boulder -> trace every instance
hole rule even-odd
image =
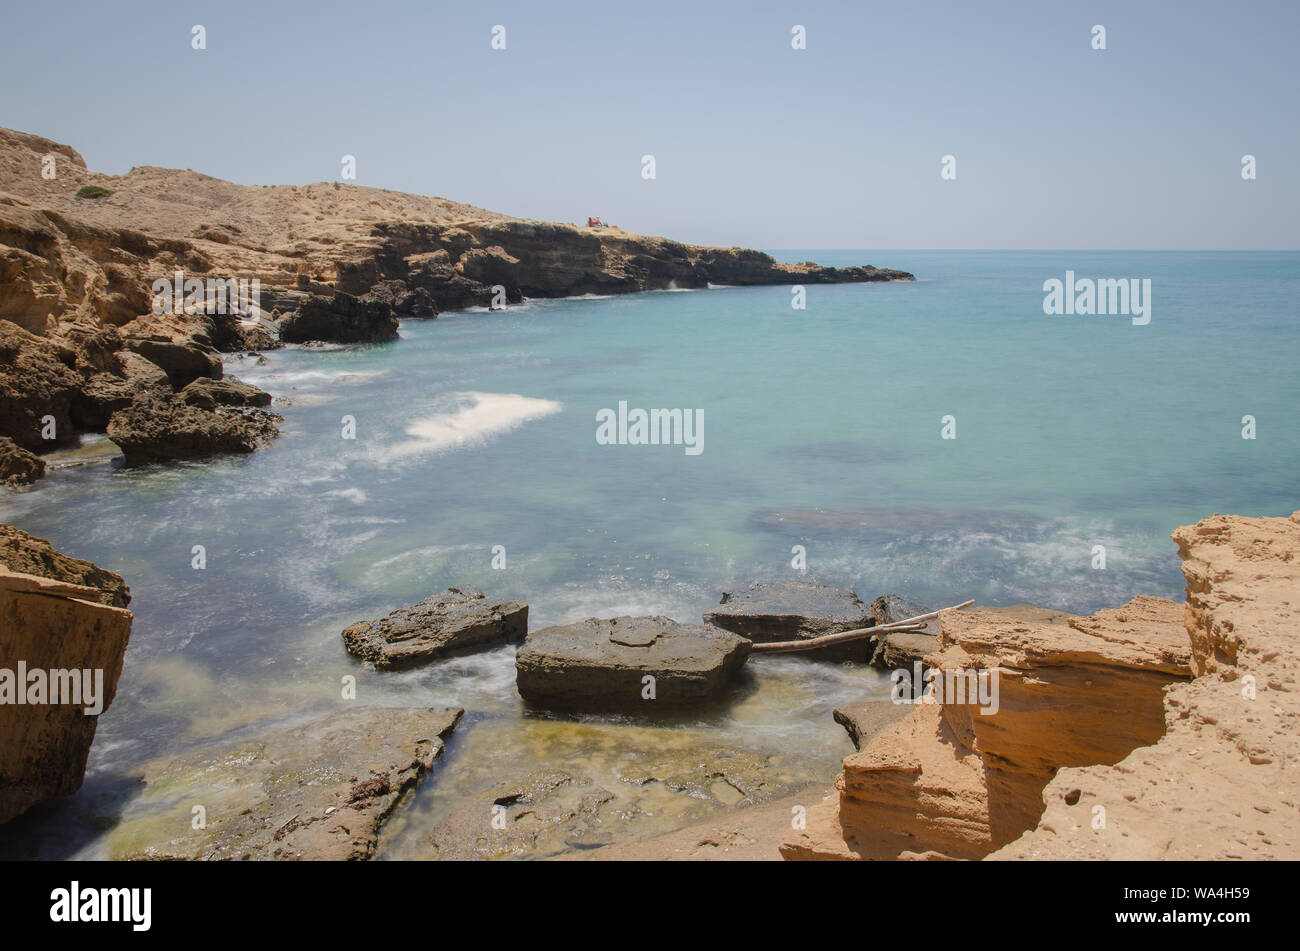
[[[204,378],[197,379],[184,388],[178,395],[180,400],[188,405],[207,410],[214,411],[219,406],[252,407],[267,407],[271,405],[271,395],[254,386],[244,383],[233,377],[225,377],[219,380]]]
[[[725,629],[758,643],[805,640],[829,634],[874,626],[875,619],[852,590],[799,582],[754,583],[744,592],[723,594],[719,606],[703,617],[706,624]],[[825,660],[868,661],[873,650],[870,639],[864,638],[854,642],[817,649],[800,655]]]
[[[172,388],[178,390],[200,378],[220,379],[223,374],[222,362],[216,350],[191,340],[177,341],[160,334],[146,336],[127,335],[123,337],[124,347],[160,368],[164,371]]]
[[[417,666],[434,660],[521,642],[527,634],[528,605],[520,600],[489,604],[483,593],[477,590],[452,588],[395,611],[382,618],[353,625],[343,631],[342,636],[348,651],[385,669]]]
[[[0,823],[6,822],[38,803],[75,793],[80,787],[99,716],[114,699],[131,627],[132,613],[107,601],[125,601],[129,596],[119,577],[55,552],[46,542],[6,526],[0,526],[0,699]],[[61,580],[66,575],[116,581],[111,591]],[[17,572],[7,565],[21,565],[30,570]]]
[[[402,796],[412,790],[442,752],[445,739],[464,712],[458,708],[435,710],[380,707],[356,707],[324,715],[298,726],[277,729],[173,759],[160,760],[144,767],[142,794],[130,804],[107,842],[112,859],[142,860],[360,860],[373,856],[382,824]],[[193,829],[192,810],[197,803],[205,806],[205,828]]]
[[[542,706],[562,710],[635,710],[643,712],[702,703],[722,695],[749,655],[750,641],[731,633],[711,627],[684,625],[665,617],[620,617],[611,619],[589,618],[576,623],[549,627],[530,633],[516,656],[517,688],[526,701]],[[653,677],[653,698],[642,695],[649,690],[645,677]]]
[[[284,320],[280,328],[280,340],[289,343],[323,342],[346,343],[362,343],[392,340],[398,336],[398,319],[392,315],[392,307],[380,300],[359,298],[342,292],[335,292],[332,298],[313,294],[302,298],[297,311]]]
[[[220,405],[213,411],[194,406],[170,394],[155,390],[146,390],[136,394],[130,406],[113,414],[107,427],[108,435],[123,452],[127,467],[161,461],[198,458],[227,453],[246,453],[256,451],[278,435],[277,423],[283,421],[281,416],[261,409]]]
[[[0,436],[0,484],[16,487],[31,484],[44,476],[46,466],[45,461],[35,454],[19,446],[9,437]]]

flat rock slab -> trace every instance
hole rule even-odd
[[[516,656],[518,691],[527,701],[556,710],[632,710],[652,712],[657,708],[681,707],[712,700],[724,691],[749,654],[750,642],[729,632],[702,626],[684,625],[665,617],[622,617],[610,619],[589,618],[573,624],[548,627],[529,634]],[[644,698],[647,676],[653,677],[654,699]]]
[[[434,660],[520,642],[527,633],[529,605],[519,600],[489,604],[482,592],[467,588],[452,588],[395,611],[383,618],[354,625],[343,631],[342,636],[348,651],[372,663],[378,668],[399,668],[417,666]]]
[[[805,640],[829,634],[874,626],[874,616],[852,590],[798,582],[755,583],[743,592],[724,593],[718,607],[703,617],[706,624],[725,629],[755,642],[772,642]],[[868,661],[873,649],[869,638],[814,650],[801,655],[818,659]]]
[[[463,711],[458,708],[431,710],[408,708],[359,707],[325,715],[299,726],[274,731],[179,758],[155,762],[145,767],[144,791],[131,805],[109,837],[109,855],[116,859],[348,860],[372,857],[382,823],[399,799],[430,769]],[[205,828],[193,829],[194,808],[202,806]]]

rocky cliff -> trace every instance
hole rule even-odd
[[[434,317],[439,310],[539,297],[628,292],[677,286],[868,282],[912,279],[906,272],[869,267],[831,268],[784,264],[759,251],[698,246],[620,231],[517,219],[454,202],[339,183],[298,186],[240,186],[189,171],[142,167],[121,176],[96,175],[73,148],[32,135],[0,128],[0,434],[28,451],[46,452],[86,431],[105,431],[119,414],[118,434],[135,435],[137,461],[198,455],[255,448],[274,434],[274,421],[259,410],[210,419],[205,412],[162,408],[175,424],[164,432],[140,431],[128,410],[145,389],[156,409],[197,378],[221,379],[219,352],[276,346],[275,330],[287,341],[373,342],[394,339],[399,317]],[[173,313],[154,313],[154,281],[180,277]],[[26,458],[0,473],[0,480],[30,481],[32,464]],[[240,282],[260,282],[258,300],[232,301]],[[184,280],[202,280],[202,293],[184,290]]]
[[[924,704],[845,760],[835,797],[809,810],[807,828],[788,833],[780,849],[787,859],[934,858],[1192,858],[1295,857],[1300,846],[1300,817],[1287,773],[1300,763],[1294,694],[1300,617],[1292,603],[1300,579],[1295,559],[1300,547],[1299,512],[1288,519],[1215,517],[1174,532],[1188,582],[1186,606],[1147,596],[1085,618],[1032,608],[988,609],[945,613],[939,647],[925,662],[943,672],[997,670],[1000,688],[994,713],[944,695],[941,703]]]
[[[0,524],[0,822],[6,822],[36,804],[75,792],[81,785],[99,714],[112,703],[122,666],[133,615],[125,608],[130,595],[121,577],[55,551],[47,542]]]
[[[1300,514],[1284,518],[1249,518],[1217,515],[1174,532],[1187,582],[1186,622],[1195,679],[1172,687],[1163,700],[1164,735],[1114,764],[1061,769],[1043,792],[1045,810],[1036,828],[990,856],[995,859],[1295,859],[1300,853],[1300,801],[1296,773],[1300,766],[1300,707],[1296,700],[1300,650]]]

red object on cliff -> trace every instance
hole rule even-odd
[[[603,222],[597,217],[588,217],[587,227],[603,227]]]

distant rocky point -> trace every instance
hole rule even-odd
[[[128,463],[252,449],[274,435],[274,421],[261,406],[230,412],[175,399],[195,379],[222,379],[221,353],[316,341],[356,344],[393,340],[400,318],[433,318],[439,311],[540,297],[624,293],[677,286],[850,283],[913,280],[907,272],[866,266],[841,268],[784,264],[757,250],[697,246],[625,231],[519,219],[451,201],[334,182],[299,186],[241,186],[189,171],[139,167],[120,177],[93,173],[73,148],[33,135],[0,128],[0,434],[29,452],[41,453],[74,442],[81,432],[105,432],[116,415],[135,413],[136,419],[114,427],[138,433]],[[204,282],[204,299],[172,298],[175,312],[155,313],[154,282],[173,280]],[[32,461],[8,449],[0,480],[18,484],[40,477]],[[138,395],[142,392],[170,422],[154,431],[139,425]],[[229,283],[258,288],[256,299],[232,303],[211,293]]]

